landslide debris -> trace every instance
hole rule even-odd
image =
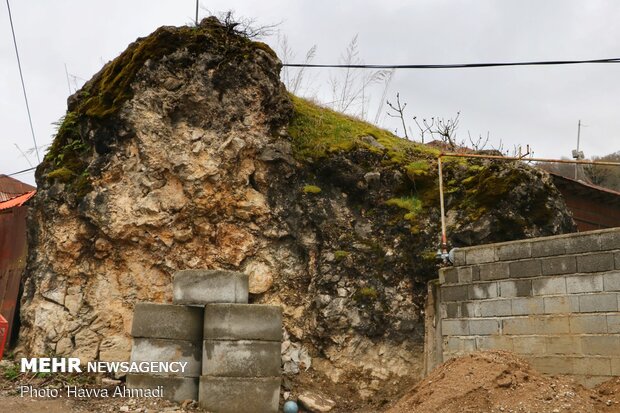
[[[560,376],[545,376],[532,369],[528,363],[512,353],[503,351],[488,351],[474,353],[445,362],[414,387],[385,413],[550,413],[577,413],[620,412],[617,395],[620,388],[617,378],[594,389],[587,389],[568,378]]]

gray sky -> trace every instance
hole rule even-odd
[[[368,64],[466,63],[482,61],[508,61],[605,58],[620,57],[620,24],[620,2],[612,0],[442,0],[325,1],[267,0],[259,1],[226,0],[201,1],[200,15],[232,9],[239,15],[256,19],[261,24],[279,23],[279,34],[285,34],[299,61],[313,44],[318,46],[313,63],[336,63],[353,36],[358,35],[359,57]],[[582,148],[586,156],[601,155],[620,150],[620,64],[603,65],[416,71],[397,71],[389,88],[388,98],[393,99],[397,90],[408,104],[406,115],[451,117],[461,110],[460,137],[489,133],[495,146],[501,139],[506,149],[518,144],[533,146],[536,156],[555,158],[568,155],[576,145],[577,120],[589,125],[582,129]],[[65,63],[71,76],[71,90],[79,86],[138,37],[147,35],[162,25],[181,25],[193,21],[195,1],[89,0],[11,0],[12,12],[38,144],[43,147],[51,142],[55,123],[65,112],[69,89],[65,73]],[[25,110],[6,6],[2,1],[0,10],[0,173],[10,173],[30,167],[15,145],[26,151],[33,146]],[[331,101],[329,78],[341,76],[342,72],[313,69],[306,73],[303,92],[324,101]],[[367,111],[373,120],[384,85],[378,84],[368,90]],[[383,115],[381,125],[393,130],[399,123]],[[33,184],[33,173],[16,176],[22,180]],[[277,50],[277,37],[264,39]],[[29,158],[34,166],[37,158],[32,153]]]

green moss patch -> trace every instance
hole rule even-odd
[[[317,186],[313,185],[305,185],[302,191],[305,193],[313,194],[317,194],[321,192],[321,188]]]
[[[335,259],[339,261],[344,259],[348,257],[350,254],[349,252],[342,250],[338,250],[334,252],[334,255]]]
[[[378,299],[379,295],[377,291],[374,287],[363,287],[356,291],[356,292],[353,296],[354,300],[360,303],[370,303]]]
[[[404,216],[404,218],[410,220],[414,220],[419,212],[422,210],[422,201],[415,197],[403,197],[401,198],[394,198],[390,199],[385,202],[386,205],[395,206],[408,211]]]

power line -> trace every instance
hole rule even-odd
[[[533,61],[523,62],[500,62],[478,63],[454,64],[419,64],[397,65],[361,64],[317,64],[295,63],[284,63],[283,66],[288,67],[319,68],[338,68],[361,69],[448,69],[471,68],[499,67],[516,66],[542,66],[565,65],[583,64],[606,63],[620,63],[620,58],[608,58],[604,59],[582,60]]]
[[[28,172],[35,170],[38,167],[33,167],[19,171],[6,175],[7,176],[13,176]]]
[[[18,66],[21,81],[29,122],[38,162],[40,163],[39,153],[34,131],[31,114],[28,101],[24,79],[18,49],[15,33],[10,7],[9,0],[6,0],[6,3],[9,17],[13,40]]]

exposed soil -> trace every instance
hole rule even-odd
[[[567,377],[559,376],[545,376],[532,369],[528,363],[511,353],[502,351],[477,352],[460,358],[450,360],[439,367],[426,378],[415,386],[401,399],[384,413],[527,413],[555,413],[568,412],[575,413],[620,412],[620,379],[614,379],[600,385],[594,389],[587,389]]]

